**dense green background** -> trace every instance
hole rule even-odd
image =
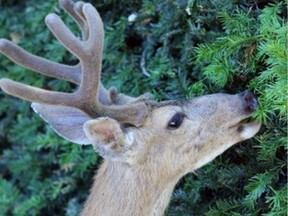
[[[254,117],[265,122],[257,137],[233,147],[213,162],[182,179],[176,188],[166,215],[183,215],[232,216],[248,215],[285,216],[287,209],[287,54],[287,1],[253,0],[216,0],[212,1],[204,0],[145,0],[141,1],[131,0],[121,1],[111,0],[91,1],[98,9],[104,21],[106,34],[103,68],[103,81],[108,87],[115,86],[121,91],[134,96],[151,90],[157,100],[195,97],[193,96],[216,92],[236,93],[250,88],[258,96],[261,107]],[[30,104],[11,97],[0,91],[0,215],[78,215],[92,182],[92,177],[101,159],[90,147],[83,147],[68,142],[57,136],[30,108]],[[77,61],[53,37],[44,24],[44,17],[50,12],[57,12],[79,36],[79,31],[70,18],[59,8],[56,0],[0,0],[0,36],[13,40],[32,53],[60,62],[72,64]],[[75,87],[69,83],[41,76],[17,66],[0,54],[0,78],[7,77],[33,85],[55,90],[70,91]],[[142,59],[150,77],[144,75],[140,65]],[[132,14],[137,14],[136,20],[130,23],[127,18]]]

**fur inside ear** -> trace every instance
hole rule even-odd
[[[36,103],[32,103],[31,107],[32,107],[34,111],[50,125],[56,133],[67,140],[78,144],[82,144],[86,145],[91,143],[86,136],[84,132],[83,127],[84,123],[91,119],[93,119],[81,110],[76,108],[58,105],[52,105]]]
[[[129,151],[134,141],[134,136],[127,136],[122,129],[120,124],[116,120],[106,117],[101,117],[96,119],[88,121],[84,124],[84,130],[86,135],[92,144],[95,150],[99,152],[104,158],[112,160],[125,160]]]
[[[122,146],[125,142],[125,136],[121,128],[121,125],[116,120],[106,117],[101,117],[96,119],[88,121],[84,124],[84,131],[86,135],[89,139],[92,144],[101,145],[114,149],[118,146]]]

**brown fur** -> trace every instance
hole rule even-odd
[[[177,100],[158,103],[151,101],[151,94],[146,94],[133,98],[119,93],[114,89],[107,90],[100,82],[102,54],[104,33],[103,24],[97,11],[91,4],[82,2],[73,3],[69,0],[60,0],[60,4],[76,22],[82,31],[82,40],[79,39],[71,33],[56,14],[51,14],[46,17],[46,24],[63,45],[81,60],[78,65],[70,66],[52,62],[29,53],[10,41],[0,38],[0,52],[7,56],[16,63],[30,69],[49,76],[66,80],[79,85],[78,90],[72,94],[48,91],[29,86],[7,79],[0,79],[0,85],[1,89],[11,95],[33,102],[32,107],[44,120],[48,122],[57,133],[68,140],[80,144],[92,144],[95,150],[103,156],[105,160],[98,172],[81,216],[156,216],[163,215],[175,185],[182,176],[199,168],[212,160],[234,144],[254,136],[260,128],[260,124],[255,122],[244,124],[240,121],[252,115],[257,103],[253,95],[248,92],[236,95],[216,94],[183,101]],[[182,113],[184,119],[179,128],[175,128],[176,124],[173,120],[172,128],[168,123],[176,113]]]
[[[163,215],[175,185],[182,176],[203,166],[237,142],[250,138],[259,130],[259,123],[240,124],[241,120],[247,118],[251,113],[246,113],[243,98],[239,95],[216,94],[201,97],[181,102],[165,102],[158,105],[154,104],[150,114],[143,126],[139,128],[133,127],[123,129],[124,136],[134,136],[133,143],[126,146],[122,144],[123,152],[118,156],[99,150],[103,145],[107,145],[104,139],[96,136],[89,131],[96,125],[100,126],[110,124],[118,128],[118,123],[108,118],[91,121],[90,125],[86,125],[86,135],[92,139],[97,140],[94,146],[106,160],[95,177],[95,181],[81,216],[111,215],[124,216],[128,215],[133,216],[156,216]],[[176,112],[183,112],[186,116],[181,126],[175,130],[168,130],[167,125],[169,121]],[[243,127],[242,131],[237,130],[239,126]]]

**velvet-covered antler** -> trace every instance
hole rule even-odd
[[[137,98],[133,98],[122,94],[118,94],[115,89],[107,90],[101,85],[101,68],[104,32],[102,21],[97,11],[91,4],[82,2],[73,3],[71,0],[60,0],[60,5],[66,10],[79,26],[82,32],[82,41],[73,35],[73,34],[56,14],[49,14],[45,20],[47,26],[58,40],[72,53],[79,59],[79,64],[72,66],[56,63],[51,61],[34,55],[27,52],[17,45],[10,41],[5,39],[0,39],[0,52],[7,56],[16,63],[27,68],[45,75],[66,80],[79,85],[79,88],[73,93],[65,93],[40,89],[7,79],[0,79],[0,87],[9,94],[22,99],[35,103],[34,108],[46,119],[50,117],[44,117],[49,113],[58,113],[58,109],[54,112],[52,106],[53,105],[61,106],[61,112],[65,112],[65,107],[75,108],[74,111],[79,109],[91,117],[107,116],[117,120],[122,123],[138,126],[142,125],[148,113],[148,108],[144,100],[151,99],[150,94],[145,94]],[[42,104],[47,105],[44,110]]]

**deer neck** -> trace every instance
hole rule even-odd
[[[158,173],[152,169],[146,166],[134,168],[122,163],[105,161],[102,165],[97,174],[90,194],[85,204],[85,206],[81,216],[116,215],[120,216],[124,215],[137,216],[159,216],[164,214],[165,209],[167,206],[174,188],[179,178],[170,179],[170,180],[163,176],[159,176],[159,171]]]

